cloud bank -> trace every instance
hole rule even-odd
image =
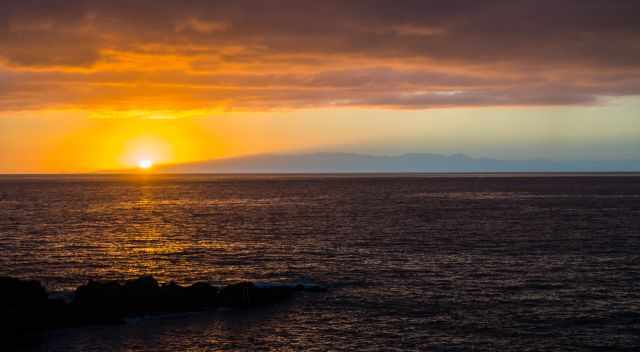
[[[398,109],[480,106],[586,105],[596,103],[601,97],[640,95],[640,2],[633,0],[551,0],[343,1],[88,1],[42,1],[6,0],[0,13],[0,111],[58,109],[198,111],[216,109],[260,110],[328,107],[366,107]]]

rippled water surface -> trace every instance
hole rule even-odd
[[[0,274],[39,279],[51,290],[68,290],[90,279],[124,279],[146,274],[183,283],[206,281],[219,284],[243,280],[266,282],[314,282],[329,285],[329,293],[305,293],[285,304],[249,312],[224,311],[141,319],[122,326],[51,331],[41,349],[55,351],[193,351],[225,349],[258,350],[445,350],[490,350],[513,351],[538,350],[640,350],[640,176],[507,176],[469,175],[465,177],[387,176],[96,176],[0,177]]]

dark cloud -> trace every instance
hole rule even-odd
[[[245,107],[289,107],[331,105],[359,105],[401,108],[483,105],[586,104],[608,95],[639,95],[640,89],[640,1],[551,0],[345,1],[89,1],[7,1],[0,14],[0,54],[7,72],[22,72],[22,79],[4,84],[0,109],[18,106],[22,96],[26,105],[79,105],[112,104],[107,98],[125,96],[114,91],[117,85],[127,94],[155,101],[152,97],[177,99],[195,106],[223,103]],[[31,97],[38,92],[63,86],[68,92],[36,99]]]

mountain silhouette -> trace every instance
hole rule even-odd
[[[636,172],[640,171],[640,160],[577,161],[557,161],[541,159],[523,160],[501,160],[486,158],[475,158],[462,154],[445,155],[426,153],[413,153],[394,156],[381,156],[347,153],[312,153],[308,154],[268,154],[218,159],[205,161],[170,165],[158,165],[154,171],[162,173],[324,173],[399,172]]]

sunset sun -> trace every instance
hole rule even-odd
[[[138,166],[139,168],[144,170],[149,169],[153,166],[153,162],[151,160],[147,159],[143,159],[138,161]]]

